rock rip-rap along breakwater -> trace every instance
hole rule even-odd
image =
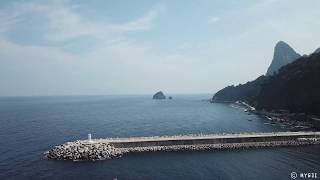
[[[87,140],[80,140],[72,142],[68,142],[57,146],[45,153],[49,159],[66,160],[102,160],[118,158],[128,153],[139,152],[171,151],[189,151],[212,150],[240,149],[257,148],[284,146],[290,146],[307,145],[320,144],[320,132],[276,132],[274,133],[252,133],[230,134],[185,135],[175,136],[140,137],[124,138],[114,138]]]
[[[102,142],[97,143],[93,143],[88,141],[76,141],[74,142],[68,142],[64,144],[57,146],[51,150],[47,152],[47,157],[51,159],[66,160],[102,160],[115,158],[120,157],[123,153],[118,149],[108,143]]]

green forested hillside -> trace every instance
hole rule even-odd
[[[248,82],[244,84],[240,84],[236,86],[229,86],[219,91],[214,95],[212,100],[216,102],[220,101],[221,102],[225,101],[228,102],[234,102],[239,100],[248,102],[249,103],[253,105],[256,105],[256,100],[258,95],[259,95],[261,89],[261,85],[270,77],[265,76],[261,76],[256,79],[256,80]]]
[[[320,53],[316,53],[318,54],[313,54],[308,57],[301,58],[285,66],[283,66],[275,76],[271,76],[269,80],[262,84],[259,96],[257,96],[257,109],[265,109],[269,110],[274,109],[287,109],[293,112],[303,112],[312,114],[316,114],[320,115]]]
[[[275,110],[285,109],[294,112],[301,112],[320,115],[320,53],[315,53],[306,57],[302,57],[295,61],[282,67],[277,74],[270,76],[261,76],[255,80],[242,85],[234,86],[229,86],[217,92],[212,99],[214,101],[233,101],[242,100],[254,106],[258,109]]]

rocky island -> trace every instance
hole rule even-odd
[[[153,99],[159,99],[157,100],[166,99],[166,97],[162,91],[161,91],[157,92],[157,93],[153,95]]]

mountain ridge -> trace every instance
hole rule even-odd
[[[303,113],[307,113],[315,115],[320,115],[320,52],[316,53],[316,52],[307,56],[303,56],[292,62],[281,67],[278,72],[268,76],[263,75],[252,81],[250,81],[244,84],[240,84],[236,86],[229,86],[220,90],[212,96],[211,102],[230,102],[243,101],[255,107],[259,110],[263,110],[264,109],[268,111],[279,110],[287,110],[291,112]]]

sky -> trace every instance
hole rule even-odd
[[[32,0],[26,1],[22,0],[8,1],[0,0],[0,96],[36,96],[81,95],[138,94],[152,94],[160,90],[168,94],[187,94],[206,93],[213,94],[218,90],[228,85],[244,83],[265,73],[272,59],[274,45],[281,40],[286,42],[301,54],[309,54],[320,46],[320,0],[303,1],[299,0],[204,0],[200,1],[186,0],[139,0],[135,1],[127,0]]]

